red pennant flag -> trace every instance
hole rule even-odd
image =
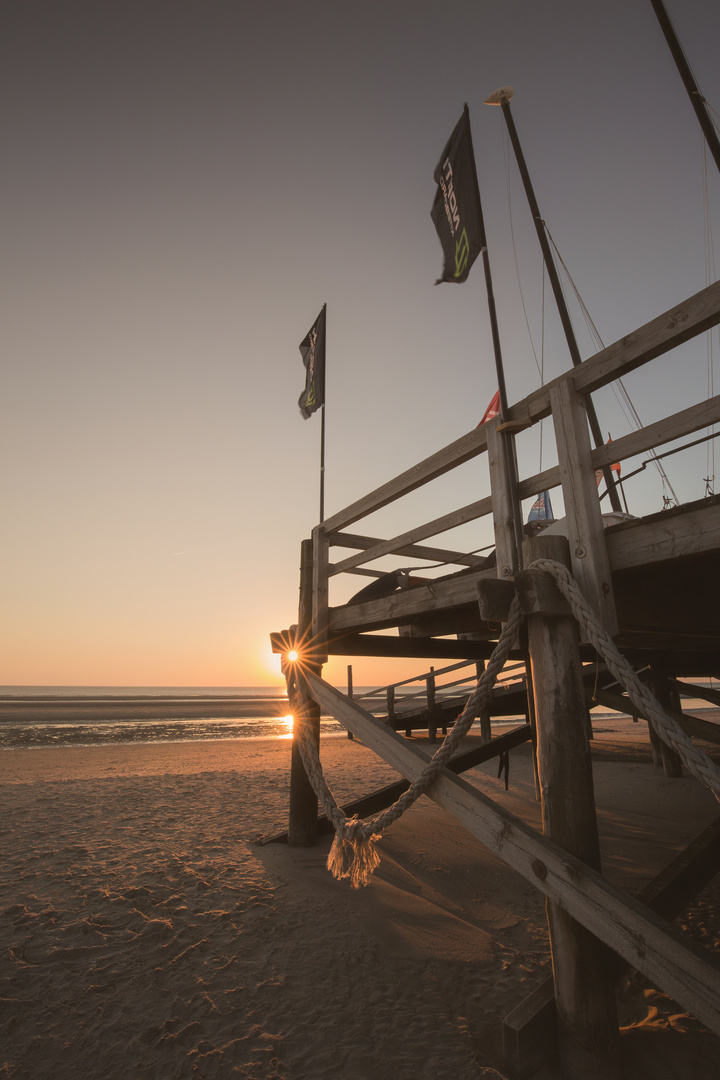
[[[488,406],[480,422],[477,426],[480,426],[500,415],[500,404],[499,389],[495,394]]]

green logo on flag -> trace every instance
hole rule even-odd
[[[469,243],[465,227],[463,227],[462,233],[456,242],[455,251],[455,268],[454,277],[458,279],[465,270],[468,262],[469,254]]]

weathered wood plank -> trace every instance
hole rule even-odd
[[[285,669],[290,705],[294,717],[291,761],[288,836],[290,846],[312,846],[316,840],[318,799],[306,773],[299,750],[298,734],[303,728],[315,746],[319,748],[320,714],[319,706],[308,697],[304,687],[295,679],[292,669]],[[312,562],[313,552],[311,539],[301,543],[301,564],[298,621],[298,641],[305,641],[312,625],[313,571]]]
[[[498,430],[499,418],[488,423],[488,462],[491,480],[493,524],[496,550],[497,576],[503,579],[511,578],[519,563],[519,554],[517,550],[514,524],[513,497],[508,457],[512,449],[509,438]]]
[[[531,734],[529,725],[524,724],[479,746],[457,753],[448,763],[448,769],[457,776],[468,770],[492,759],[530,740]],[[347,818],[357,816],[364,819],[381,811],[392,804],[409,788],[410,784],[408,780],[401,780],[382,787],[367,795],[343,805],[341,809]],[[323,814],[317,820],[317,835],[330,835],[335,831],[332,822]],[[256,842],[263,846],[270,843],[285,843],[288,837],[287,831],[262,838]]]
[[[687,735],[715,744],[720,746],[720,725],[694,716],[688,713],[679,713],[672,710],[666,710],[671,718],[677,721]],[[595,702],[603,706],[628,715],[636,715],[648,722],[648,717],[645,711],[636,707],[627,696],[597,688],[594,692],[593,697]],[[590,691],[588,691],[588,701],[590,696]]]
[[[567,531],[573,576],[581,591],[607,631],[614,636],[618,628],[607,549],[595,475],[591,462],[591,445],[585,404],[567,381],[552,388],[550,395],[566,515]]]
[[[505,1068],[514,1080],[526,1080],[556,1056],[557,1030],[553,979],[551,975],[521,1002],[503,1021],[503,1048]],[[674,919],[720,869],[720,817],[705,830],[636,895],[635,899],[663,918]],[[626,966],[619,963],[614,974],[619,978]]]
[[[720,421],[720,394],[716,396],[613,441],[592,451],[592,464],[594,468],[599,468],[658,447]]]
[[[323,664],[327,658],[325,643],[327,639],[328,621],[328,563],[329,547],[327,538],[320,525],[313,530],[312,539],[313,548],[312,605],[312,632],[313,646],[316,653],[316,662]]]
[[[428,796],[451,813],[468,830],[553,901],[557,903],[662,990],[675,999],[713,1031],[720,1034],[720,970],[703,950],[701,956],[692,951],[673,928],[605,881],[601,876],[468,784],[444,769],[428,791]],[[409,780],[419,777],[428,759],[419,747],[393,732],[311,672],[307,676],[312,695],[319,704]]]
[[[580,659],[578,626],[566,603],[556,607],[557,588],[549,575],[526,570],[516,576],[521,604],[526,611],[537,739],[537,758],[542,804],[543,833],[599,873],[600,855],[584,689]],[[606,948],[558,903],[548,903],[547,910],[558,1020],[560,1056],[563,1076],[603,1080],[615,1073],[618,1031],[617,1012]],[[570,552],[566,537],[541,535],[525,540],[522,559],[526,566],[539,557],[570,566]],[[584,432],[587,437],[587,422],[582,408]]]
[[[513,420],[530,419],[534,422],[550,414],[549,389],[565,380],[571,380],[579,393],[588,394],[667,352],[720,323],[720,282],[716,282],[685,300],[583,362],[582,364],[535,391],[509,409],[509,418]]]
[[[675,690],[681,695],[703,699],[716,705],[720,706],[720,692],[711,688],[702,686],[674,679],[669,681],[671,681]]]
[[[470,566],[480,566],[484,561],[484,555],[465,554],[447,549],[410,544],[402,548],[395,549],[394,554],[398,555]],[[384,542],[382,539],[344,533],[335,533],[330,536],[330,545],[366,550]]]
[[[610,563],[613,571],[626,569],[688,555],[713,551],[720,547],[720,505],[715,503],[708,504],[677,514],[670,513],[661,519],[632,523],[619,530],[607,530],[606,541]]]
[[[603,386],[720,323],[720,281],[689,298],[531,394],[510,408],[507,420],[515,422],[537,421],[550,413],[550,389],[564,381],[570,381],[579,393],[586,394]],[[327,534],[335,533],[356,521],[484,452],[487,446],[487,430],[484,424],[459,438],[326,520],[322,526]],[[523,498],[533,494],[520,487],[518,494]]]
[[[476,583],[483,576],[495,577],[496,570],[492,569],[472,571],[458,576],[442,579],[409,589],[400,590],[388,597],[363,603],[330,609],[329,628],[331,637],[363,629],[373,629],[413,622],[415,617],[442,612],[468,603],[475,604]],[[449,629],[442,632],[448,633],[453,631]]]
[[[330,639],[328,643],[328,651],[330,655],[358,656],[377,656],[403,658],[409,658],[482,660],[489,657],[496,645],[495,641],[483,640],[470,641],[424,636],[396,636],[373,634],[355,634]]]
[[[593,449],[591,453],[592,467],[597,469],[658,447],[670,441],[692,433],[714,423],[720,422],[720,395],[710,399],[615,440],[611,444]],[[559,466],[555,466],[518,482],[518,494],[521,499],[529,498],[541,491],[550,490],[561,483]]]
[[[323,527],[327,534],[334,533],[431,481],[444,473],[485,452],[487,443],[487,434],[484,426],[471,431],[386,483],[326,520]]]

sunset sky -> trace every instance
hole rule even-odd
[[[317,522],[320,417],[303,422],[296,404],[304,383],[299,344],[325,302],[328,326],[326,511],[329,515],[475,426],[496,389],[481,264],[463,286],[435,286],[442,254],[431,220],[434,167],[466,100],[469,104],[511,403],[533,390],[540,380],[523,311],[518,276],[539,363],[543,323],[541,257],[499,112],[482,101],[504,83],[514,85],[513,112],[542,213],[606,345],[707,285],[701,133],[648,0],[363,0],[269,0],[252,4],[243,0],[4,0],[0,33],[3,353],[0,685],[239,686],[282,682],[267,637],[296,620],[300,542]],[[703,399],[708,393],[708,342],[703,338],[625,380],[644,424]],[[482,458],[356,528],[386,537],[490,493]],[[713,109],[720,111],[720,7],[715,0],[665,0],[701,88]],[[703,497],[708,464],[702,448],[668,459],[667,474],[682,501]],[[547,290],[545,309],[545,377],[552,378],[570,365]],[[626,487],[631,513],[662,509],[661,480],[650,470]],[[617,439],[631,428],[610,390],[595,399],[602,429]],[[357,665],[356,683],[384,682],[403,669],[365,660]],[[436,542],[474,549],[491,539],[487,524]],[[519,445],[521,473],[539,470],[538,432]],[[720,222],[720,178],[708,160],[708,196],[715,223]],[[576,322],[583,357],[596,351],[581,321]],[[543,468],[553,464],[550,429],[545,425]],[[347,660],[338,658],[327,676],[342,683]],[[357,578],[330,596],[340,600],[366,580]]]

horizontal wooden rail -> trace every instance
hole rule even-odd
[[[411,544],[402,548],[394,550],[393,554],[397,555],[469,566],[479,565],[485,560],[482,555],[462,553],[440,548]],[[330,547],[335,546],[365,550],[383,543],[382,539],[368,537],[345,533],[335,533],[330,538]],[[493,546],[489,545],[488,550]]]
[[[417,540],[436,535],[475,520],[492,512],[492,498],[488,496],[479,500],[398,536],[382,542],[363,552],[334,564],[333,573],[338,574],[358,565],[375,560],[389,554],[394,554],[401,548]]]
[[[509,409],[509,421],[531,424],[550,414],[550,390],[559,383],[570,379],[579,393],[586,394],[598,389],[720,323],[720,282],[717,282],[687,299],[529,395]],[[487,430],[479,426],[326,520],[322,526],[326,534],[333,534],[364,517],[486,451],[487,447]],[[529,497],[533,492],[525,490],[525,484],[520,484],[520,498]],[[617,460],[611,453],[606,463]],[[543,484],[538,490],[544,490],[551,485]]]
[[[716,396],[622,437],[592,451],[592,465],[598,468],[655,448],[720,421],[720,394]]]
[[[509,409],[510,420],[534,423],[550,414],[550,391],[555,385],[570,379],[579,393],[588,394],[608,384],[720,323],[720,282],[716,282],[583,362],[532,393]]]
[[[485,452],[487,448],[487,431],[481,426],[466,434],[331,517],[325,520],[322,527],[327,534],[332,534],[418,488],[460,465]]]
[[[615,440],[611,443],[593,450],[591,456],[593,467],[597,469],[658,447],[720,421],[720,394],[707,400]],[[535,496],[540,492],[558,487],[561,481],[559,467],[555,466],[518,482],[518,498],[523,499]]]

